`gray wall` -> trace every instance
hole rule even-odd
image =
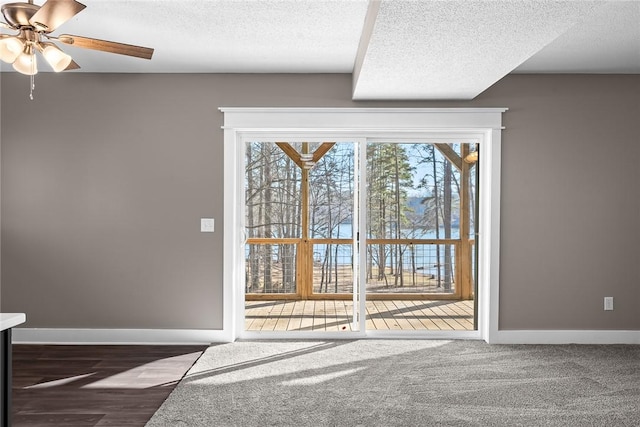
[[[501,329],[640,329],[640,250],[640,195],[638,191],[640,154],[640,76],[508,76],[471,102],[355,103],[350,100],[351,75],[182,75],[38,74],[34,102],[28,99],[28,78],[12,73],[2,75],[2,151],[1,178],[2,310],[28,313],[28,327],[121,328],[222,328],[222,114],[216,109],[221,106],[327,106],[331,107],[406,106],[486,106],[510,108],[504,117],[503,147],[500,324]],[[218,233],[199,233],[199,217],[215,217]],[[615,296],[615,311],[603,312],[603,296]]]

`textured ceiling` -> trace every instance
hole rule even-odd
[[[85,0],[87,8],[57,31],[146,46],[155,48],[154,58],[149,61],[65,47],[86,72],[236,73],[241,72],[261,73],[280,72],[305,73],[310,72],[351,73],[367,1],[222,0],[181,0],[177,1],[139,0]]]
[[[510,72],[608,72],[640,73],[640,1],[467,0],[313,0],[80,0],[88,7],[53,33],[68,33],[156,48],[151,61],[66,46],[62,46],[83,68],[72,72],[209,73],[354,73],[354,99],[470,99]],[[48,71],[44,61],[40,61],[41,71]],[[2,71],[11,71],[11,67],[3,64]]]
[[[354,82],[353,99],[472,99],[576,24],[579,19],[594,8],[594,2],[556,1],[533,0],[512,2],[408,1],[383,1],[380,5],[372,34],[367,46],[362,65]]]

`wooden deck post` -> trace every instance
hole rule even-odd
[[[309,263],[309,252],[313,252],[309,248],[309,169],[303,166],[301,169],[301,229],[301,243],[298,256],[301,279],[298,283],[299,288],[298,292],[303,299],[307,299],[312,293],[313,267],[312,259]],[[305,141],[302,145],[302,155],[309,154],[309,143]]]
[[[472,272],[472,253],[470,239],[470,173],[471,165],[465,161],[461,161],[460,208],[461,210],[459,223],[460,241],[460,257],[457,261],[460,266],[460,275],[461,299],[473,299]],[[465,159],[469,153],[469,144],[461,144],[461,158]]]
[[[460,171],[460,212],[459,223],[460,243],[456,252],[456,265],[457,285],[460,289],[460,299],[473,299],[472,268],[472,252],[470,239],[470,174],[471,164],[463,160],[469,155],[470,149],[470,144],[466,143],[461,144],[459,156],[448,144],[436,143],[435,146],[446,159],[455,167]]]

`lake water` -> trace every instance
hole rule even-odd
[[[425,274],[432,274],[437,275],[437,266],[444,264],[445,244],[424,244],[422,245],[413,245],[413,253],[407,245],[400,245],[405,269],[410,269],[412,264],[412,257],[415,263],[416,269]],[[336,255],[335,251],[337,246],[338,265],[350,265],[352,262],[352,246],[349,242],[344,244],[332,245],[332,256]],[[437,239],[435,229],[421,234],[417,232],[412,233],[411,230],[405,230],[402,234],[403,238]],[[327,244],[315,244],[313,249],[314,261],[318,263],[323,262],[327,248]],[[331,237],[347,239],[351,237],[352,233],[351,224],[342,224],[340,232]],[[390,267],[391,259],[389,254],[394,245],[388,244],[385,247],[387,267]],[[452,236],[451,238],[455,239],[459,237],[459,229],[453,227],[451,231]],[[454,263],[455,245],[449,245],[451,256],[451,262]],[[377,266],[377,255],[378,245],[373,249],[374,262]],[[444,229],[440,228],[439,239],[444,239]],[[272,249],[277,251],[277,246],[273,245]],[[248,258],[248,245],[245,252]],[[314,236],[317,238],[324,238],[320,236]],[[438,257],[438,245],[439,247],[439,260]]]

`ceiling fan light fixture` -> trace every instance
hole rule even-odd
[[[55,72],[60,72],[64,70],[68,67],[72,60],[71,56],[65,53],[52,43],[47,43],[43,45],[42,53],[45,59],[49,64]]]
[[[18,34],[0,34],[0,60],[13,64],[13,68],[20,73],[30,76],[30,99],[33,99],[33,93],[35,86],[35,80],[34,75],[38,73],[36,51],[40,52],[55,72],[80,69],[80,67],[71,57],[50,41],[54,40],[63,44],[75,45],[76,47],[147,59],[151,59],[155,49],[86,37],[62,34],[58,38],[49,35],[87,7],[76,0],[45,0],[41,6],[33,4],[35,0],[28,0],[22,2],[8,3],[0,6],[0,10],[5,22],[0,21],[0,28],[15,30]]]
[[[13,64],[13,68],[17,71],[23,74],[28,75],[34,75],[38,73],[36,57],[31,47],[32,46],[27,46],[23,52],[17,58]]]
[[[12,36],[5,36],[0,39],[0,60],[1,60],[7,63],[13,63],[23,51],[25,46],[24,42],[20,39],[16,37]]]

